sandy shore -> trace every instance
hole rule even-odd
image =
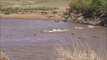
[[[35,13],[26,13],[24,14],[12,14],[8,15],[0,14],[0,18],[11,19],[30,19],[43,20],[43,19],[46,20],[63,20],[63,18],[61,14],[47,14]]]

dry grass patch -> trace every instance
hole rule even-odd
[[[107,59],[106,55],[107,56],[106,52],[107,53],[105,50],[101,49],[101,48],[97,51],[93,49],[91,49],[87,44],[87,48],[83,48],[82,50],[82,48],[80,49],[79,50],[77,46],[73,47],[72,51],[71,49],[65,49],[64,47],[60,46],[57,48],[56,49],[57,53],[58,51],[58,55],[61,59],[62,60],[106,60]]]
[[[1,51],[0,52],[0,60],[9,60],[9,58],[7,54],[8,53],[5,53]]]

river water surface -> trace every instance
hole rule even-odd
[[[90,49],[97,51],[101,50],[99,49],[103,50],[104,53],[107,53],[106,49],[107,43],[107,27],[94,26],[88,25],[75,24],[66,22],[55,22],[51,20],[50,21],[42,20],[32,20],[26,19],[28,20],[22,19],[0,19],[0,35],[1,35],[0,39],[1,47],[2,51],[3,51],[7,52],[11,60],[58,60],[59,58],[55,48],[59,46],[61,46],[65,49],[71,49],[71,51],[74,44],[74,42],[77,45],[81,45],[80,49],[81,48],[86,48],[86,45],[90,47]],[[75,42],[76,40],[76,43]]]

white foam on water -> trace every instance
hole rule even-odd
[[[43,30],[43,32],[65,32],[69,30],[66,29],[53,29],[49,30]]]
[[[74,27],[74,29],[85,29],[82,27]]]
[[[97,26],[88,25],[88,28],[95,28]]]

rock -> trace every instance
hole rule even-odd
[[[55,22],[61,22],[59,20],[55,20]]]
[[[102,21],[97,25],[106,26],[107,26],[107,17],[102,17]]]

